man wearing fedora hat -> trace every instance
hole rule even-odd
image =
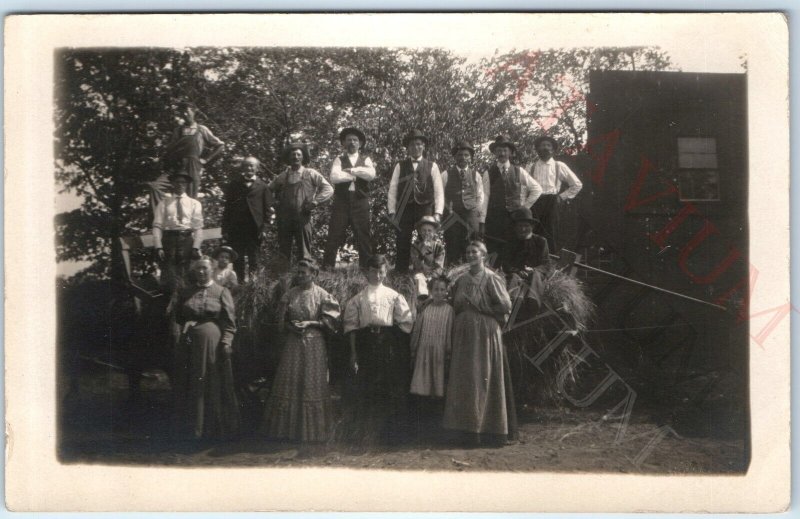
[[[344,243],[347,227],[352,227],[359,256],[359,264],[364,268],[368,259],[372,254],[372,241],[370,229],[370,206],[369,201],[370,183],[375,179],[376,173],[371,158],[361,153],[366,143],[366,135],[357,128],[347,127],[338,134],[345,153],[335,158],[331,167],[330,181],[334,187],[333,205],[330,216],[329,229],[323,260],[323,267],[334,268],[337,251]]]
[[[564,201],[575,198],[582,188],[582,183],[567,165],[560,161],[556,161],[553,157],[558,148],[558,142],[550,136],[542,136],[533,141],[539,158],[528,167],[532,176],[542,188],[543,192],[532,208],[533,214],[538,221],[534,231],[546,238],[551,250],[556,251],[560,206]],[[562,184],[566,184],[568,188],[562,191]]]
[[[192,182],[192,176],[181,166],[177,171],[173,172],[169,178],[172,185],[172,195],[163,199],[156,208],[153,221],[153,239],[157,257],[163,264],[162,284],[167,285],[171,292],[175,290],[188,271],[190,261],[200,257],[199,249],[203,241],[202,232],[204,223],[201,203],[187,194],[188,185]]]
[[[254,157],[247,157],[242,161],[240,172],[227,186],[222,220],[222,232],[223,240],[240,254],[233,260],[233,267],[239,280],[245,281],[245,258],[251,272],[258,268],[261,242],[274,215],[274,198],[266,183],[257,176],[262,169],[260,161]]]
[[[319,172],[306,166],[309,161],[309,153],[305,143],[289,143],[283,153],[284,162],[289,166],[268,185],[275,194],[278,205],[277,220],[279,250],[288,267],[292,262],[293,243],[298,242],[298,259],[311,258],[312,237],[311,216],[313,210],[333,196],[333,188]]]
[[[457,141],[451,151],[455,159],[455,164],[441,174],[445,198],[445,207],[449,213],[443,222],[444,236],[446,247],[446,261],[448,265],[460,261],[465,252],[468,241],[472,235],[479,232],[481,212],[483,205],[483,177],[471,164],[474,154],[474,149],[471,143],[465,140]]]
[[[482,231],[485,237],[487,248],[490,253],[498,254],[507,240],[511,237],[511,230],[513,225],[511,214],[518,209],[531,207],[541,194],[541,187],[528,173],[524,168],[511,164],[510,160],[516,152],[516,147],[507,136],[499,135],[490,146],[490,151],[496,156],[496,162],[492,165],[483,179],[484,197],[484,208],[482,212],[485,221]]]
[[[420,130],[413,130],[405,138],[403,143],[407,151],[407,157],[395,166],[389,186],[387,203],[389,218],[397,226],[397,255],[395,269],[399,272],[407,272],[409,264],[411,237],[416,223],[424,216],[433,216],[439,222],[444,208],[444,196],[441,176],[437,163],[423,158],[423,153],[428,143],[428,139]],[[399,187],[402,189],[398,197]]]
[[[512,214],[515,236],[507,241],[500,255],[500,266],[506,276],[510,294],[514,297],[524,297],[535,303],[532,312],[537,313],[540,306],[544,287],[544,279],[540,270],[550,264],[548,241],[541,236],[533,233],[533,229],[536,222],[529,208],[520,208]]]

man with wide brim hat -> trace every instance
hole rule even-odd
[[[473,146],[468,140],[458,140],[451,149],[455,163],[442,173],[442,181],[444,189],[446,215],[444,219],[445,223],[444,237],[446,246],[446,263],[450,265],[462,261],[469,240],[479,232],[484,202],[483,179],[482,173],[472,166],[472,162],[475,151]]]
[[[170,292],[174,291],[186,276],[191,259],[200,257],[199,249],[203,241],[202,232],[204,223],[201,203],[188,195],[188,187],[192,182],[192,176],[182,168],[168,175],[172,186],[172,195],[163,199],[157,206],[154,214],[152,235],[157,258],[162,264],[162,283],[168,287]]]
[[[291,142],[285,146],[282,153],[282,161],[288,164],[292,164],[291,157],[291,153],[295,150],[300,150],[302,154],[302,165],[304,166],[309,163],[310,157],[307,144],[300,142]]]
[[[284,267],[289,268],[293,261],[293,244],[297,243],[298,252],[297,259],[311,258],[312,240],[311,215],[314,209],[333,196],[333,188],[318,171],[305,167],[309,160],[308,147],[303,143],[290,143],[284,151],[284,160],[290,165],[270,183],[269,187],[275,194],[275,198],[278,204],[277,217],[278,245]]]
[[[498,147],[507,147],[510,151],[510,157],[516,154],[516,147],[509,137],[505,135],[500,135],[496,137],[494,142],[490,143],[489,148],[490,152],[495,153]]]
[[[549,136],[540,136],[534,141],[538,157],[536,161],[529,165],[529,169],[533,178],[541,185],[543,192],[532,208],[533,213],[538,221],[534,231],[547,239],[550,249],[554,251],[558,250],[558,234],[561,206],[564,202],[575,198],[582,188],[582,183],[571,169],[564,163],[553,158],[559,147],[558,141]],[[567,188],[563,189],[565,183]]]
[[[360,266],[365,268],[367,261],[372,254],[372,240],[370,224],[370,203],[369,199],[371,183],[376,178],[376,172],[371,158],[362,152],[366,141],[366,135],[355,127],[346,127],[338,134],[344,152],[333,160],[330,176],[330,181],[334,188],[333,205],[330,216],[328,236],[326,241],[322,265],[329,269],[335,266],[339,248],[345,243],[347,227],[351,228],[358,253]]]
[[[360,149],[364,149],[366,145],[366,135],[360,130],[354,127],[346,127],[340,131],[339,136],[340,143],[345,147],[345,140],[348,135],[353,135],[357,137],[360,143]]]
[[[482,226],[482,230],[489,253],[500,253],[505,242],[511,238],[513,225],[511,214],[518,209],[531,207],[541,194],[541,188],[525,169],[520,166],[511,164],[510,160],[516,152],[516,146],[506,135],[499,135],[489,147],[494,154],[497,160],[483,177],[484,207],[482,214],[485,222]]]
[[[389,218],[397,230],[397,255],[395,269],[399,272],[407,272],[409,265],[412,235],[416,224],[423,216],[432,216],[440,221],[444,208],[444,195],[441,175],[437,163],[422,157],[429,140],[420,130],[412,130],[403,141],[407,151],[406,158],[396,164],[391,177],[388,193],[387,204]]]
[[[512,214],[515,235],[507,241],[502,250],[499,263],[501,268],[505,275],[510,294],[514,295],[515,299],[519,297],[526,298],[520,302],[527,304],[525,316],[530,317],[536,314],[541,306],[542,298],[544,291],[544,279],[543,272],[550,265],[549,250],[548,244],[544,237],[533,233],[533,229],[536,221],[529,208],[520,208]]]
[[[414,129],[409,132],[403,139],[403,146],[407,148],[411,142],[415,140],[419,140],[426,146],[428,145],[429,141],[427,136],[420,130]]]
[[[223,245],[214,250],[212,257],[213,259],[217,260],[220,254],[227,253],[229,257],[229,261],[233,262],[237,260],[239,256],[237,252],[231,247],[226,245]]]

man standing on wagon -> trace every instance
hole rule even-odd
[[[489,147],[496,158],[496,163],[492,165],[483,179],[485,223],[482,230],[485,238],[487,248],[490,254],[500,254],[507,240],[511,238],[514,226],[511,214],[521,208],[530,208],[540,196],[542,189],[523,167],[511,164],[510,160],[516,152],[516,147],[507,136],[499,135]]]
[[[302,143],[291,143],[285,148],[283,158],[290,165],[286,170],[278,175],[268,186],[275,193],[279,206],[277,213],[277,226],[279,251],[288,265],[292,265],[292,253],[293,245],[296,241],[298,248],[298,259],[312,258],[312,239],[311,216],[314,209],[331,198],[334,189],[318,171],[306,167],[309,161],[309,153],[306,145]]]
[[[409,267],[411,244],[411,237],[417,222],[425,216],[434,216],[437,222],[441,219],[444,206],[444,195],[441,175],[437,164],[433,161],[423,158],[423,153],[428,143],[428,138],[418,130],[413,130],[405,138],[403,143],[407,150],[407,158],[399,162],[394,168],[389,187],[387,205],[390,220],[397,226],[397,254],[395,270],[401,273],[407,272]]]
[[[446,261],[448,265],[462,261],[466,247],[473,234],[479,232],[479,223],[482,217],[481,212],[483,208],[483,177],[471,164],[474,156],[474,149],[470,142],[462,140],[457,142],[451,150],[455,160],[455,165],[442,173],[442,182],[444,186],[445,200],[445,205],[449,213],[443,224],[446,247]]]
[[[371,158],[359,152],[364,149],[366,142],[366,135],[355,127],[343,128],[339,135],[340,141],[346,152],[335,158],[332,165],[330,180],[334,188],[334,198],[329,224],[329,231],[323,259],[323,267],[332,269],[335,265],[337,252],[344,243],[347,227],[352,228],[359,256],[359,264],[363,269],[372,253],[372,241],[370,229],[370,205],[369,201],[370,183],[375,179],[376,173]]]
[[[567,165],[554,159],[553,156],[558,149],[558,143],[554,138],[547,136],[541,136],[535,140],[535,147],[539,158],[529,168],[532,176],[541,187],[543,192],[532,208],[533,216],[538,222],[534,228],[534,233],[544,236],[551,251],[557,252],[557,238],[560,207],[564,201],[575,198],[582,188],[582,183]],[[562,193],[562,183],[566,183],[568,187]]]

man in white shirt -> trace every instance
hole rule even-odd
[[[542,188],[543,192],[532,208],[533,217],[539,222],[534,226],[534,232],[546,238],[550,250],[556,252],[557,236],[559,225],[559,218],[560,206],[564,201],[573,199],[582,190],[582,183],[567,165],[560,161],[556,161],[553,157],[558,148],[558,142],[550,136],[543,136],[535,139],[535,146],[539,159],[529,166],[532,176]],[[562,191],[562,184],[567,184],[567,189]]]
[[[387,204],[389,218],[397,229],[397,254],[395,270],[399,272],[407,272],[410,258],[411,239],[416,223],[424,216],[434,216],[439,222],[444,209],[444,194],[441,175],[437,163],[423,158],[423,153],[428,143],[428,138],[418,130],[413,130],[404,138],[404,145],[407,150],[407,158],[399,162],[394,168],[389,187]]]
[[[530,208],[542,194],[542,189],[523,167],[511,164],[510,160],[516,152],[516,147],[507,136],[499,135],[489,147],[496,158],[496,162],[490,168],[483,178],[484,206],[481,216],[484,220],[480,227],[490,254],[499,254],[508,239],[512,237],[513,227],[512,212],[522,208]]]
[[[446,247],[445,252],[447,265],[462,261],[469,240],[474,234],[479,232],[481,219],[484,204],[483,181],[483,176],[472,164],[474,149],[471,143],[463,139],[455,143],[451,151],[456,163],[441,173],[445,196],[445,206],[449,213],[442,225]]]
[[[157,257],[163,263],[162,272],[162,283],[174,290],[185,277],[188,272],[190,260],[200,258],[199,249],[203,240],[202,231],[204,223],[201,203],[187,195],[187,187],[192,181],[192,177],[185,171],[179,171],[170,176],[173,194],[159,202],[155,211],[153,223],[153,236]]]
[[[376,173],[371,158],[361,153],[366,143],[366,135],[355,127],[343,128],[339,135],[340,142],[345,150],[344,154],[335,158],[331,167],[330,181],[334,189],[333,205],[330,216],[328,236],[323,257],[323,268],[334,268],[338,250],[344,243],[348,225],[352,228],[359,256],[359,264],[363,269],[372,253],[372,241],[370,227],[370,206],[369,201],[370,183],[375,179]]]

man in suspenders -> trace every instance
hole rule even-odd
[[[348,225],[352,228],[359,256],[360,267],[365,267],[367,261],[372,254],[372,242],[370,228],[370,206],[369,199],[370,183],[375,179],[376,173],[371,159],[360,152],[366,144],[365,134],[356,128],[349,127],[343,129],[338,136],[345,150],[344,154],[335,158],[332,165],[330,180],[334,188],[334,200],[329,222],[329,231],[323,258],[323,267],[332,269],[335,265],[337,252],[344,242]]]
[[[558,148],[556,140],[548,136],[543,136],[535,139],[535,146],[539,159],[529,166],[532,177],[542,186],[543,192],[532,208],[533,217],[539,222],[534,226],[534,233],[541,235],[547,240],[550,251],[557,253],[558,249],[557,231],[558,233],[560,207],[563,202],[574,198],[582,188],[582,183],[567,165],[560,161],[556,161],[553,157]],[[562,193],[562,183],[567,184],[567,188]]]
[[[411,237],[417,222],[424,216],[434,216],[437,222],[440,220],[444,206],[444,196],[440,172],[436,163],[422,157],[428,142],[427,138],[421,131],[413,130],[404,138],[404,145],[407,150],[407,157],[395,166],[390,182],[387,202],[389,219],[397,226],[397,255],[395,270],[401,273],[408,271],[411,245]]]
[[[470,142],[463,140],[457,142],[451,150],[455,160],[455,164],[441,174],[444,188],[445,204],[448,214],[443,223],[444,235],[446,246],[446,265],[461,262],[469,240],[473,234],[479,232],[479,224],[483,207],[483,177],[471,164],[474,154],[474,149]]]
[[[521,208],[530,208],[536,201],[542,193],[542,188],[528,173],[524,168],[511,164],[510,160],[516,152],[516,147],[507,136],[500,135],[490,146],[490,151],[496,156],[496,163],[491,166],[483,179],[485,223],[481,231],[484,236],[489,254],[499,254],[506,242],[512,235],[514,225],[510,214]]]

